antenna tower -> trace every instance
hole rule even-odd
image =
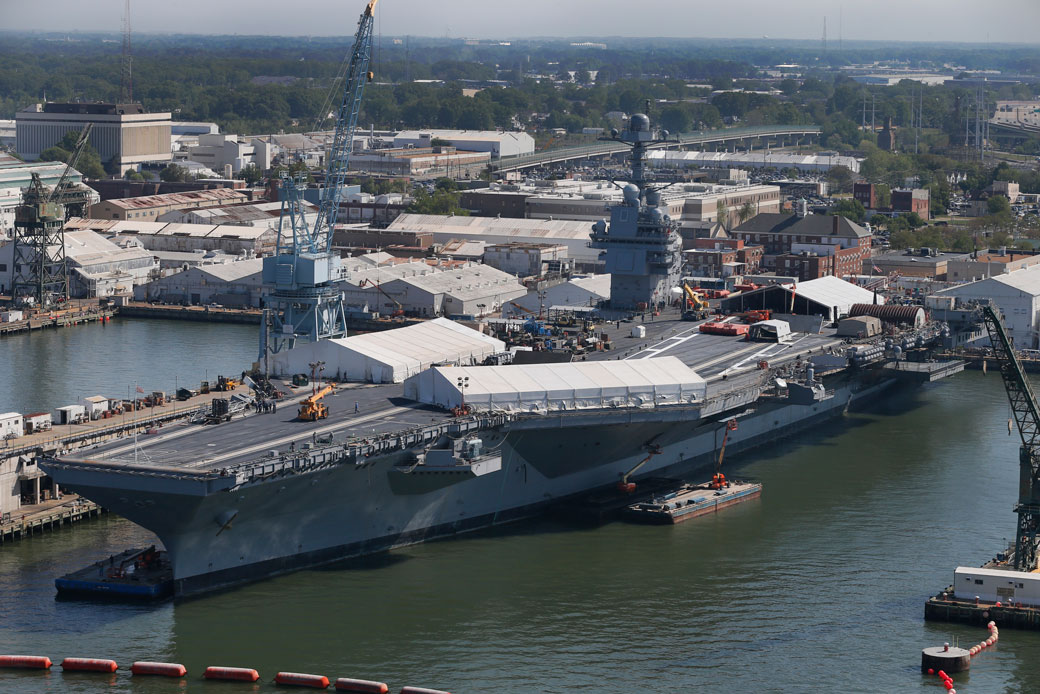
[[[123,20],[123,31],[121,65],[120,99],[122,103],[133,103],[132,66],[131,35],[131,5],[130,0],[125,0],[125,6]]]
[[[825,15],[823,18],[822,49],[825,54],[827,51],[827,19]]]

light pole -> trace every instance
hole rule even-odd
[[[457,379],[457,387],[459,388],[461,396],[461,410],[464,414],[466,412],[465,395],[465,391],[469,386],[469,376],[459,376]]]

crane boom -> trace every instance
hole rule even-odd
[[[87,122],[80,134],[59,180],[54,186],[50,194],[47,199],[47,202],[61,202],[71,174],[84,150],[94,123]]]
[[[266,316],[260,335],[260,359],[266,361],[269,355],[293,348],[300,338],[314,343],[324,339],[343,337],[347,334],[346,314],[342,292],[336,283],[342,276],[340,257],[332,248],[332,240],[364,87],[373,75],[368,69],[371,53],[374,11],[377,0],[369,0],[359,20],[351,53],[331,146],[326,158],[325,183],[320,195],[318,213],[313,225],[309,226],[303,213],[299,181],[284,177],[280,186],[282,205],[276,254],[263,260],[263,281],[265,289]]]
[[[320,250],[328,250],[331,246],[332,235],[338,214],[340,193],[346,178],[355,130],[365,85],[371,77],[368,67],[370,62],[374,12],[378,0],[370,0],[360,18],[346,75],[344,94],[338,110],[334,138],[327,158],[325,183],[320,200],[318,217],[315,226],[315,236],[319,238]]]
[[[1020,460],[1019,500],[1014,509],[1018,516],[1014,557],[1015,570],[1031,571],[1037,568],[1037,545],[1040,532],[1040,451],[1037,446],[1040,441],[1040,412],[1035,395],[1002,322],[992,305],[987,305],[982,308],[984,321],[994,354],[1000,365],[1001,374],[1021,439]]]

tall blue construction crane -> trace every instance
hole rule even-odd
[[[341,277],[340,256],[332,250],[332,238],[339,210],[340,196],[347,173],[352,144],[365,85],[373,76],[369,70],[375,6],[379,0],[369,0],[360,18],[344,81],[344,91],[336,116],[334,136],[326,160],[324,187],[321,192],[318,215],[312,228],[303,215],[299,180],[282,178],[280,193],[282,204],[276,255],[264,259],[262,277],[265,290],[265,316],[260,338],[260,356],[263,361],[270,355],[292,348],[298,340],[314,342],[324,339],[346,336],[347,327],[342,293],[334,283]]]

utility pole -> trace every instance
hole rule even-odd
[[[130,0],[125,0],[125,7],[123,21],[123,33],[122,46],[121,69],[120,100],[124,103],[133,103],[132,68],[131,35],[131,11]]]

